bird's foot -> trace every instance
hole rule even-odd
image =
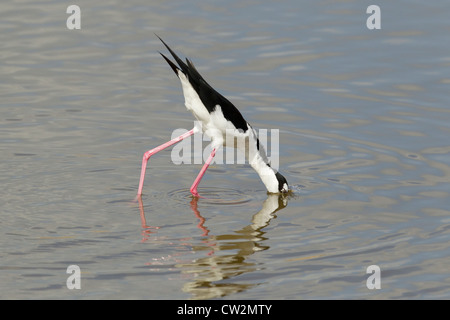
[[[204,197],[200,196],[196,188],[194,189],[195,188],[191,188],[190,191],[193,197],[196,198],[202,198]]]

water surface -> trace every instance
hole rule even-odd
[[[11,1],[0,8],[1,83],[0,152],[1,213],[0,232],[0,298],[5,299],[435,299],[449,299],[450,187],[449,31],[448,14],[450,7],[445,1],[396,3],[377,1],[382,11],[381,30],[368,30],[366,25],[368,1],[277,2],[245,1],[180,2],[110,1],[107,6],[78,0],[82,13],[81,30],[66,29],[67,6],[52,0],[39,2]],[[202,165],[173,165],[169,150],[151,158],[141,202],[133,202],[137,189],[142,153],[168,140],[176,128],[192,129],[193,119],[184,107],[179,82],[157,51],[165,51],[153,33],[160,35],[181,55],[190,57],[204,77],[239,108],[254,128],[280,129],[280,171],[286,176],[294,192],[285,199],[267,195],[255,172],[247,165],[213,165],[198,189],[207,199],[192,200],[188,190]],[[68,290],[66,267],[76,264],[81,268],[81,290]],[[368,290],[366,268],[377,264],[381,270],[381,290]]]

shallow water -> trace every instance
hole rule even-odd
[[[55,1],[7,3],[0,10],[1,79],[0,156],[1,207],[0,232],[0,299],[256,299],[450,299],[450,223],[449,196],[450,186],[449,29],[448,16],[449,4],[442,0],[427,4],[413,0],[404,6],[381,0],[381,30],[367,30],[365,9],[372,3],[361,1],[303,3],[298,1],[271,2],[233,1],[159,3],[133,0],[100,5],[77,1],[82,10],[81,30],[66,29],[66,6]],[[143,152],[168,140],[175,128],[192,129],[194,119],[185,110],[179,82],[157,51],[165,51],[153,32],[164,38],[180,55],[190,57],[207,80],[236,105],[255,128],[280,129],[280,168],[294,192],[285,198],[267,195],[258,177],[248,165],[211,165],[198,191],[206,198],[192,200],[188,190],[201,165],[173,165],[170,149],[151,158],[141,202],[134,202]],[[66,285],[68,265],[79,265],[81,272],[81,290],[69,290]],[[381,289],[368,290],[366,268],[377,264],[381,271]]]

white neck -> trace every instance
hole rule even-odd
[[[276,173],[273,168],[269,167],[262,159],[262,158],[257,156],[252,160],[250,160],[250,164],[255,171],[257,172],[269,193],[279,193],[278,187],[279,183],[277,178],[276,177]]]
[[[279,184],[278,180],[276,176],[276,172],[273,168],[268,165],[269,163],[268,159],[266,155],[264,147],[260,143],[258,150],[256,143],[257,139],[252,129],[250,129],[251,132],[249,138],[248,160],[253,169],[257,172],[269,193],[280,193],[278,188]]]

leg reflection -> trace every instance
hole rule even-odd
[[[209,234],[209,230],[204,226],[206,219],[201,216],[199,211],[198,210],[198,202],[199,198],[198,197],[194,197],[190,203],[191,208],[194,213],[199,220],[197,227],[203,231],[202,237],[203,236],[207,236]]]
[[[140,195],[136,197],[136,199],[138,202],[140,212],[140,216],[142,229],[142,240],[140,241],[144,242],[147,241],[151,233],[155,233],[150,229],[159,229],[159,227],[154,227],[147,225],[146,219],[145,216],[144,208],[141,195]]]

